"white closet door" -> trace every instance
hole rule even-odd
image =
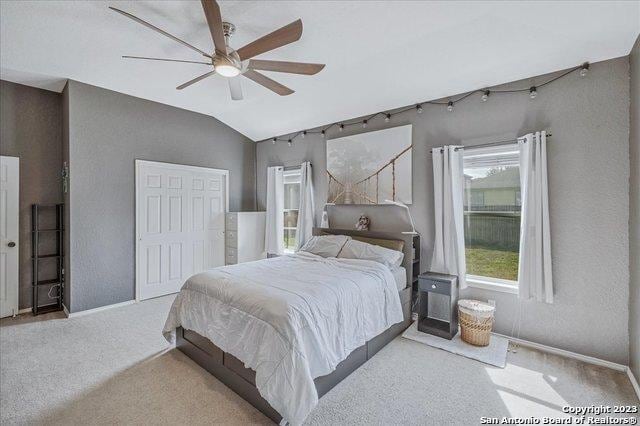
[[[136,262],[137,296],[141,300],[178,292],[188,277],[208,269],[224,265],[224,215],[227,209],[227,195],[228,171],[137,160],[136,167],[137,258]]]
[[[2,156],[0,160],[0,317],[4,317],[17,314],[18,310],[18,285],[19,219],[19,158]]]

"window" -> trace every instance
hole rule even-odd
[[[294,251],[296,247],[297,237],[297,222],[300,197],[300,181],[301,173],[299,168],[291,170],[285,170],[284,173],[284,233],[284,246],[285,252],[290,253]]]
[[[465,192],[464,197],[464,222],[467,280],[470,285],[480,287],[517,293],[520,228],[521,197],[520,193],[519,154],[514,145],[506,146],[474,149],[466,148],[464,157]]]

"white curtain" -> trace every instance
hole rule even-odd
[[[313,190],[312,167],[310,162],[304,162],[301,166],[300,189],[300,200],[297,221],[297,243],[296,248],[298,249],[303,246],[306,241],[312,237],[312,230],[315,225],[315,207]]]
[[[463,161],[463,150],[455,146],[446,146],[442,148],[436,148],[432,150],[434,186],[435,238],[431,267],[432,271],[454,275],[458,276],[459,289],[466,288],[466,271],[464,233],[464,213],[463,200],[464,184]]]
[[[284,195],[283,166],[277,166],[275,167],[268,167],[267,174],[266,220],[265,239],[265,249],[268,255],[280,255],[284,253]]]
[[[552,279],[548,193],[546,143],[546,132],[542,131],[534,134],[528,134],[519,139],[521,195],[522,201],[519,264],[519,297],[525,299],[534,298],[538,301],[553,303],[553,288]]]

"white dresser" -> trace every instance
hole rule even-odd
[[[266,258],[266,253],[264,248],[266,212],[231,212],[226,214],[226,260],[225,264],[228,265],[257,260]]]

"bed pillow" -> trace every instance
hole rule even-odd
[[[392,269],[401,265],[404,256],[403,252],[398,251],[352,239],[347,241],[337,257],[344,258],[368,260],[376,261],[385,265]]]
[[[324,235],[322,236],[312,236],[300,249],[300,251],[308,252],[314,254],[324,257],[337,257],[346,242],[352,238],[344,235]]]

